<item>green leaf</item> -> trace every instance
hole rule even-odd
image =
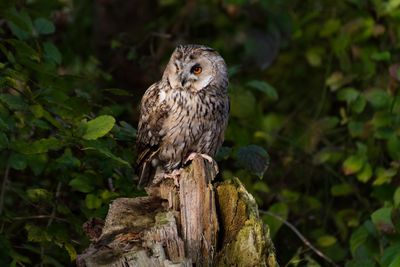
[[[37,32],[37,33],[45,35],[46,34],[50,34],[54,33],[55,29],[54,24],[50,21],[47,19],[43,18],[39,18],[34,21],[34,25]]]
[[[44,54],[45,59],[49,62],[51,62],[57,64],[61,64],[62,58],[62,56],[58,49],[53,43],[47,42],[43,44]]]
[[[114,199],[120,195],[118,193],[106,190],[103,190],[101,193],[101,198],[104,202],[108,202],[113,199]]]
[[[339,72],[334,72],[326,79],[325,84],[329,87],[331,91],[335,91],[337,90],[349,82],[349,79],[346,77],[344,77],[343,73]]]
[[[125,121],[120,121],[120,127],[117,127],[119,126],[113,128],[113,133],[114,133],[117,140],[128,141],[134,141],[137,133],[137,130],[128,123],[124,122]]]
[[[286,202],[295,203],[293,202],[298,202],[301,196],[301,194],[299,192],[286,189],[283,189],[281,194],[282,194],[283,198]]]
[[[351,110],[356,113],[359,114],[363,112],[365,108],[367,103],[365,99],[361,94],[356,100],[351,103]]]
[[[33,24],[27,12],[25,11],[18,12],[15,8],[12,8],[4,12],[5,18],[7,19],[8,25],[12,33],[18,38],[22,40],[31,37],[33,34]]]
[[[236,74],[240,73],[242,66],[240,65],[233,65],[232,67],[232,65],[228,67],[228,74],[229,78],[234,77],[232,76],[236,76]]]
[[[31,154],[40,154],[45,153],[51,150],[57,150],[62,149],[63,145],[62,141],[57,139],[53,137],[49,137],[51,138],[46,138],[40,139],[31,143],[26,142],[22,141],[17,141],[12,144],[12,148],[17,151],[21,153],[30,155]]]
[[[79,159],[73,156],[72,152],[70,148],[66,148],[62,156],[61,156],[56,160],[58,164],[63,165],[61,166],[69,169],[72,168],[79,168],[81,165],[81,163]]]
[[[261,181],[257,181],[253,186],[254,190],[265,193],[270,193],[271,190],[270,189],[266,183]]]
[[[380,261],[381,265],[382,266],[386,267],[390,265],[390,263],[394,261],[396,258],[396,257],[400,256],[400,243],[396,243],[398,244],[389,245],[391,246],[385,248],[383,252],[383,254]],[[396,265],[399,266],[400,266],[400,265]]]
[[[400,139],[397,135],[393,134],[389,137],[389,138],[386,144],[387,149],[390,156],[392,160],[396,161],[400,161]]]
[[[397,188],[393,196],[393,199],[395,207],[400,207],[400,187],[397,187]]]
[[[278,99],[279,97],[277,92],[275,88],[273,87],[268,83],[264,81],[254,80],[249,82],[246,85],[258,90],[264,93],[273,101],[279,100]]]
[[[41,105],[38,104],[30,106],[30,109],[33,114],[36,118],[40,118],[44,116],[45,111],[43,107]]]
[[[271,113],[266,115],[266,116],[262,118],[262,129],[266,135],[267,142],[268,141],[272,143],[276,136],[282,128],[285,121],[285,119],[283,116],[273,113]]]
[[[345,160],[342,166],[343,171],[345,175],[349,175],[354,174],[361,170],[365,163],[365,157],[357,155],[352,155]]]
[[[95,140],[107,134],[113,127],[115,123],[115,119],[111,116],[107,115],[102,115],[86,123],[86,128],[85,132],[83,136],[83,139],[90,140]]]
[[[321,37],[328,37],[332,35],[338,31],[340,29],[341,25],[341,21],[338,19],[328,19],[324,24],[321,29],[320,34]]]
[[[51,238],[49,234],[43,229],[39,227],[29,223],[25,225],[25,230],[27,231],[28,235],[28,240],[32,242],[40,242],[51,241]]]
[[[338,184],[331,187],[331,194],[334,196],[344,196],[352,194],[354,191],[353,187],[350,184],[346,183],[341,183],[343,184]]]
[[[70,181],[69,184],[74,190],[79,191],[84,193],[88,193],[93,191],[94,189],[93,182],[91,179],[91,177],[88,177],[84,175],[78,175],[80,174],[74,176],[76,177]]]
[[[376,178],[374,182],[373,183],[374,186],[378,186],[386,183],[390,183],[392,179],[396,174],[397,172],[395,169],[391,168],[387,169],[380,167],[378,167],[376,171]]]
[[[320,47],[316,47],[314,48],[308,49],[306,53],[306,58],[309,64],[314,67],[318,67],[321,66],[322,60],[322,55],[324,54],[324,50]]]
[[[371,219],[377,229],[382,232],[386,233],[390,233],[394,231],[394,227],[391,220],[391,214],[392,208],[380,208],[371,214]]]
[[[13,152],[10,156],[9,159],[9,161],[10,167],[16,170],[24,170],[27,166],[27,161],[25,156],[21,154]]]
[[[325,235],[320,237],[317,240],[317,244],[321,247],[328,247],[332,246],[337,243],[337,238],[331,235]]]
[[[42,174],[48,162],[48,157],[46,153],[41,153],[43,154],[36,154],[26,155],[26,157],[28,160],[28,164],[34,175],[38,176],[38,175]]]
[[[19,12],[13,7],[5,12],[4,14],[7,20],[12,22],[17,26],[23,30],[27,32],[28,32],[32,31],[33,25],[30,17],[28,13],[24,10],[23,10],[20,12]]]
[[[22,61],[23,60],[24,62],[27,58],[33,61],[40,62],[40,56],[38,52],[26,42],[24,41],[17,40],[11,39],[13,40],[7,40],[7,42],[11,44],[15,49],[16,50],[17,58]],[[21,80],[21,78],[19,77],[13,77],[14,79]]]
[[[24,101],[21,96],[19,96],[8,94],[0,94],[0,101],[2,102],[10,108],[10,109],[15,110],[26,110],[28,106],[27,105]]]
[[[371,59],[377,61],[386,61],[386,62],[390,61],[391,57],[391,53],[388,51],[384,51],[380,52],[375,52],[372,54],[371,55]]]
[[[240,165],[247,169],[261,178],[262,178],[267,169],[269,165],[269,156],[266,150],[259,146],[255,145],[250,145],[248,146],[240,147],[237,153],[237,159]]]
[[[375,89],[368,91],[365,95],[367,100],[368,100],[375,109],[380,109],[389,107],[390,100],[390,96],[389,95],[386,91],[377,89]]]
[[[356,89],[352,88],[344,88],[339,91],[337,95],[338,100],[342,101],[346,101],[349,104],[357,100],[357,99],[360,95],[360,94]]]
[[[99,147],[86,147],[81,150],[94,150],[107,157],[112,159],[121,164],[131,168],[131,165],[126,161],[119,157],[115,155],[109,150],[105,148]]]
[[[353,88],[348,87],[343,89],[342,89],[338,92],[337,96],[338,100],[342,101],[346,101],[347,104],[351,109],[353,111],[356,113],[361,113],[364,109],[367,102],[364,98],[364,96],[360,94],[360,92]]]
[[[374,114],[371,122],[374,127],[377,128],[388,126],[390,126],[392,123],[391,115],[386,112],[375,112]]]
[[[0,119],[0,131],[5,131],[10,130],[10,128],[8,124],[1,118]]]
[[[367,163],[363,166],[362,170],[358,173],[357,174],[357,179],[361,182],[365,183],[369,181],[373,174],[372,166],[368,163]]]
[[[87,196],[86,194],[85,202],[88,209],[97,209],[101,207],[102,202],[100,198],[93,194],[88,194]]]
[[[350,121],[348,125],[348,128],[350,133],[352,137],[361,137],[363,135],[364,131],[364,123],[362,122],[354,121]]]
[[[331,157],[331,151],[327,149],[325,149],[316,153],[313,158],[313,163],[316,164],[322,164],[328,162]]]
[[[315,154],[313,158],[313,163],[316,164],[322,164],[328,162],[332,163],[336,163],[341,160],[342,160],[342,152],[335,148],[331,148],[327,147],[316,153]]]
[[[77,257],[77,253],[74,247],[71,243],[66,243],[65,242],[64,247],[67,251],[70,257],[71,262],[75,261]]]
[[[352,259],[354,260],[347,261],[345,267],[376,267],[376,265],[374,260],[366,259]]]
[[[43,188],[36,188],[32,189],[27,189],[26,192],[29,199],[34,202],[45,201],[50,201],[52,198],[52,193],[51,193],[47,190]]]
[[[43,109],[43,117],[50,123],[54,126],[59,129],[62,129],[62,127],[61,123],[54,118],[49,112]]]
[[[362,226],[352,233],[350,240],[350,249],[353,256],[354,256],[357,249],[367,241],[368,237],[368,233],[367,229],[363,226]]]
[[[7,135],[4,133],[0,133],[0,150],[2,150],[8,148],[9,144],[9,141]]]
[[[397,258],[393,258],[395,259],[390,263],[389,267],[399,267],[400,265],[400,254],[395,257]]]
[[[10,250],[12,251],[9,251],[9,254],[16,263],[25,263],[31,265],[32,265],[32,263],[29,257],[22,255],[18,253],[14,250]],[[15,264],[13,267],[18,265]],[[11,263],[10,266],[11,267]]]

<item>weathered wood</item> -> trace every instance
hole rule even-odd
[[[273,245],[269,238],[268,228],[264,226],[259,217],[257,207],[253,197],[247,192],[238,179],[213,186],[212,182],[217,173],[216,165],[209,163],[198,155],[189,166],[181,170],[179,179],[165,178],[158,184],[146,189],[149,196],[130,199],[122,198],[114,200],[111,205],[100,236],[95,238],[89,248],[84,251],[78,258],[78,266],[181,266],[277,266],[273,249]]]
[[[186,169],[181,175],[179,183],[180,215],[181,221],[182,237],[185,243],[185,248],[187,253],[187,257],[191,259],[198,266],[208,266],[212,264],[215,252],[216,252],[218,225],[215,201],[214,190],[211,183],[216,174],[213,168],[207,168],[205,160],[200,157],[196,157],[193,161],[191,167]]]
[[[268,267],[279,266],[276,262],[274,247],[269,235],[269,228],[265,226],[260,218],[257,205],[252,195],[248,193],[238,178],[235,178],[231,181],[227,181],[216,186],[220,218],[220,223],[222,227],[222,239],[223,247],[218,254],[213,266],[270,266]]]
[[[115,267],[123,266],[191,266],[190,260],[184,258],[184,244],[182,239],[178,235],[175,217],[172,212],[166,210],[163,206],[163,200],[156,197],[140,197],[138,198],[121,198],[114,200],[110,207],[102,232],[101,236],[95,240],[85,252],[79,256],[78,265],[86,266],[90,267],[95,266],[111,266]],[[177,265],[173,264],[173,262],[180,263]]]

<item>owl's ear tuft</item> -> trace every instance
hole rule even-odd
[[[217,51],[213,49],[208,47],[205,47],[203,50],[207,52],[215,52]]]

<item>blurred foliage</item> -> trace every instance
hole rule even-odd
[[[136,190],[133,171],[135,130],[138,103],[141,95],[150,84],[158,79],[175,45],[184,42],[205,44],[216,48],[228,62],[230,77],[231,117],[224,146],[218,154],[223,180],[237,175],[255,196],[261,209],[268,210],[289,221],[321,251],[341,266],[400,266],[400,103],[399,96],[400,68],[400,2],[396,0],[359,0],[333,1],[268,0],[128,1],[111,0],[81,1],[20,0],[16,1],[0,1],[0,158],[1,179],[0,202],[0,266],[68,266],[89,242],[82,230],[82,224],[92,217],[105,217],[109,201],[117,197],[143,194]],[[330,265],[320,258],[289,229],[266,213],[263,218],[270,225],[281,266],[325,266]]]

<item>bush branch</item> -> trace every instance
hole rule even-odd
[[[268,211],[260,210],[259,209],[260,213],[268,215],[280,221],[292,230],[299,238],[302,242],[319,256],[331,264],[336,267],[338,267],[338,266],[335,262],[314,246],[311,243],[307,238],[302,235],[300,231],[292,224],[278,215]]]

